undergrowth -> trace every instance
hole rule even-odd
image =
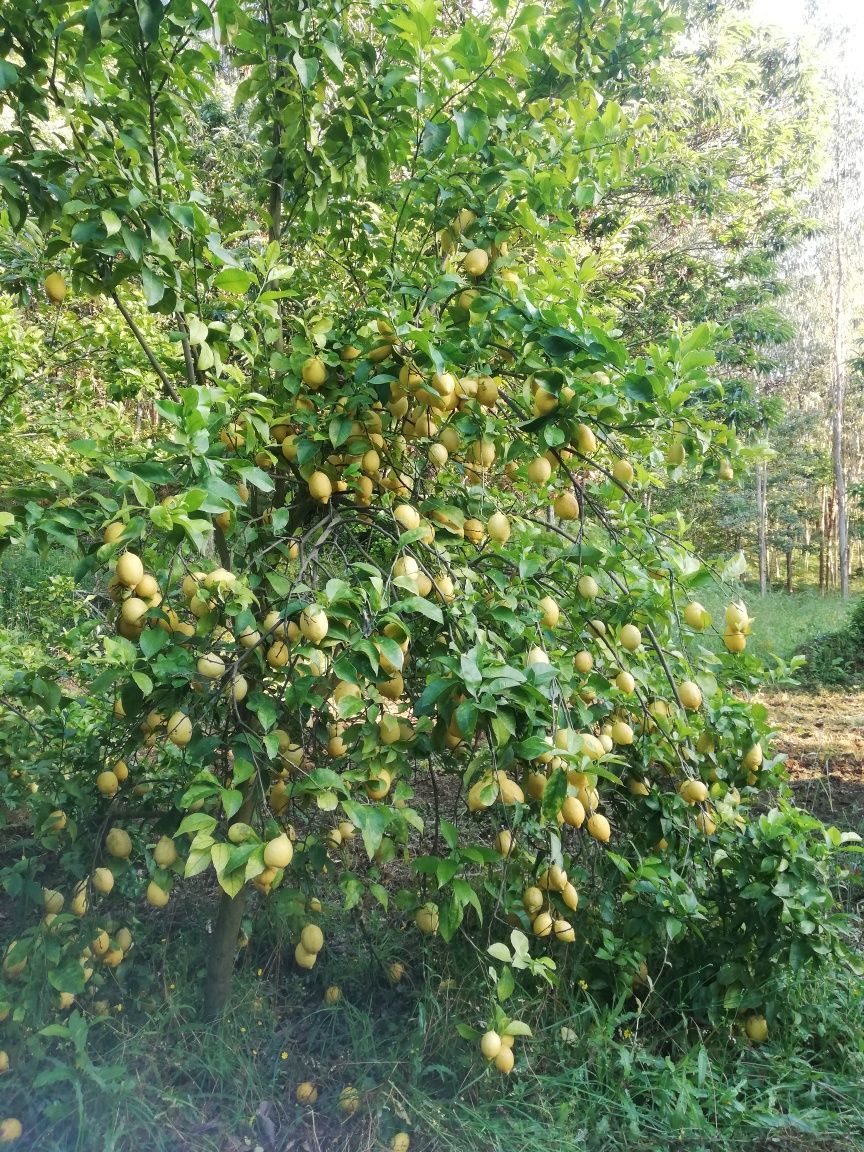
[[[798,678],[803,685],[810,687],[821,685],[836,688],[854,688],[864,685],[864,596],[856,604],[846,625],[838,630],[819,636],[802,646],[800,653],[806,657],[806,665],[798,672]]]
[[[753,1048],[737,1023],[718,1031],[674,1011],[675,992],[658,972],[656,985],[617,1004],[604,1003],[582,980],[542,992],[528,980],[515,988],[508,1009],[530,1024],[533,1036],[516,1040],[516,1068],[509,1078],[485,1066],[474,1045],[458,1038],[456,1024],[481,1025],[491,1012],[484,961],[469,945],[419,968],[403,935],[371,923],[358,935],[334,930],[315,974],[299,974],[274,923],[242,951],[234,1000],[225,1021],[211,1028],[197,1022],[199,977],[204,962],[182,928],[160,940],[142,933],[145,950],[158,950],[163,966],[150,984],[151,955],[123,968],[118,982],[55,1028],[52,1054],[30,1069],[27,1051],[12,1053],[14,1071],[3,1079],[4,1108],[23,1118],[29,1146],[44,1152],[230,1152],[244,1148],[368,1152],[385,1149],[399,1130],[411,1134],[411,1152],[618,1152],[731,1152],[735,1150],[864,1148],[864,1110],[859,1093],[864,1070],[864,1020],[858,979],[837,971],[790,984],[767,1045]],[[358,1090],[361,1107],[349,1118],[339,1108],[339,1094],[349,1084]],[[295,1102],[297,1084],[309,1080],[320,1093],[313,1109]],[[342,991],[338,1004],[325,1005],[324,990],[334,984]],[[395,958],[405,965],[404,975],[395,983],[390,968]]]

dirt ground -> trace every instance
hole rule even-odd
[[[864,693],[833,693],[805,694],[776,692],[762,697],[778,730],[775,747],[786,754],[790,778],[799,804],[809,809],[822,820],[842,828],[860,831],[864,826]]]

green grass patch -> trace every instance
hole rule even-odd
[[[761,598],[757,589],[741,586],[732,590],[715,585],[701,589],[697,597],[712,615],[714,625],[722,634],[724,607],[734,599],[743,599],[754,622],[747,647],[762,658],[778,657],[786,661],[816,637],[826,633],[838,632],[849,621],[857,600],[856,595],[845,601],[836,593],[820,594],[817,590],[809,589],[789,594],[784,591],[774,591]]]

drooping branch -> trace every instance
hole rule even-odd
[[[141,347],[154,372],[160,380],[166,392],[175,402],[180,403],[181,399],[179,394],[160,364],[144,334],[133,317],[120,298],[116,290],[111,290],[111,296],[127,325]]]

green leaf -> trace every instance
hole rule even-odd
[[[15,86],[18,80],[18,72],[16,66],[5,60],[0,60],[0,91],[10,89]]]
[[[379,847],[391,819],[391,814],[389,809],[383,806],[364,804],[350,800],[343,800],[342,807],[349,820],[360,830],[368,858],[372,858]]]
[[[521,1021],[511,1021],[504,1029],[504,1034],[516,1037],[531,1037],[533,1034],[529,1026]]]
[[[454,899],[463,907],[470,904],[474,909],[482,925],[483,919],[482,910],[478,896],[474,889],[469,882],[461,878],[457,878],[453,880],[453,891]]]
[[[132,679],[139,689],[144,697],[149,696],[153,690],[153,682],[150,677],[143,673],[138,671],[133,671],[131,674]]]
[[[392,606],[394,611],[416,613],[420,614],[437,623],[443,624],[443,615],[439,607],[426,599],[418,596],[411,596]]]
[[[229,873],[224,873],[218,876],[218,882],[220,886],[232,900],[238,894],[243,887],[246,879],[244,867],[233,871]]]
[[[344,73],[344,61],[340,50],[336,44],[323,38],[319,43],[322,50],[331,61],[340,73]]]
[[[438,155],[446,148],[451,130],[451,125],[449,121],[436,123],[427,121],[423,129],[421,148],[423,155],[428,158]]]
[[[237,813],[242,805],[243,801],[243,793],[236,789],[224,789],[221,794],[222,798],[222,804],[225,815],[229,819]]]
[[[242,269],[234,267],[227,267],[220,270],[212,280],[215,287],[226,294],[242,296],[247,292],[253,282],[252,276]]]
[[[330,422],[328,432],[329,439],[334,448],[338,447],[349,439],[353,425],[353,421],[350,417],[343,415],[336,415]]]
[[[162,299],[165,293],[166,287],[162,280],[152,271],[148,267],[144,266],[141,271],[143,292],[148,307],[155,307]]]
[[[548,780],[542,796],[541,811],[544,820],[553,820],[557,815],[566,797],[568,784],[567,773],[563,768],[558,768]]]
[[[107,236],[111,236],[120,231],[122,224],[118,215],[110,209],[106,209],[101,212],[101,218],[106,230]]]
[[[487,948],[487,953],[494,958],[508,964],[511,960],[511,954],[506,945],[501,942],[495,942]]]
[[[184,878],[190,878],[200,874],[208,868],[211,862],[211,852],[210,848],[201,848],[190,851],[187,857],[184,869]]]
[[[74,485],[74,480],[71,474],[59,466],[51,462],[38,462],[34,467],[37,472],[49,475],[58,480],[66,487],[70,488]]]
[[[136,0],[140,26],[145,45],[150,45],[158,39],[160,23],[166,10],[162,0]]]
[[[452,116],[460,138],[465,143],[469,143],[478,149],[483,147],[489,134],[489,120],[485,113],[475,108],[456,110]]]
[[[210,814],[202,812],[194,812],[187,815],[183,820],[174,834],[174,838],[185,833],[191,833],[198,832],[203,830],[209,832],[213,830],[217,825],[218,821]]]
[[[170,638],[167,632],[161,628],[145,628],[139,639],[139,646],[143,655],[148,659],[152,658],[157,653],[170,643]]]
[[[299,79],[304,88],[308,89],[314,86],[318,73],[319,67],[318,60],[314,58],[304,58],[296,51],[292,58]]]
[[[511,967],[505,967],[499,975],[496,987],[496,992],[498,1000],[502,1002],[506,1000],[512,993],[515,989],[515,982]]]

